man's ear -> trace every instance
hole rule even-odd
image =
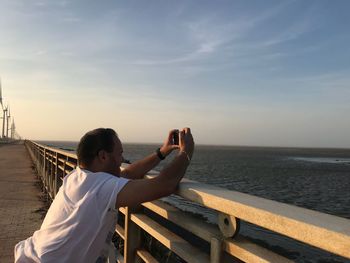
[[[100,161],[105,161],[107,157],[107,154],[105,150],[100,150],[97,155]]]

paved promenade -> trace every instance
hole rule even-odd
[[[39,199],[41,194],[40,189],[36,184],[37,180],[34,171],[31,167],[31,160],[23,144],[6,145],[0,144],[0,263],[14,262],[13,251],[14,245],[18,242],[32,235],[35,230],[39,229],[42,221],[42,217],[38,210],[44,207],[44,203]]]

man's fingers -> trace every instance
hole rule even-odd
[[[171,131],[170,129],[169,135],[173,134],[174,132],[178,132],[178,129],[172,129]]]
[[[179,138],[183,144],[184,141],[184,136],[185,134],[183,130],[179,132]]]
[[[178,132],[178,129],[174,129],[170,130],[168,134],[167,143],[171,143],[173,138],[173,134],[176,132]]]
[[[187,134],[187,133],[191,133],[191,132],[190,128],[186,127],[182,129],[184,130],[183,131]]]
[[[176,129],[173,129],[169,131],[168,137],[171,138],[172,138],[173,133],[174,133],[179,130]]]
[[[181,147],[178,145],[172,145],[172,147],[171,145],[172,149],[179,149]]]

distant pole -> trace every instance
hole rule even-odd
[[[14,139],[15,131],[15,122],[13,117],[12,121],[11,130],[11,139]]]
[[[6,118],[7,114],[7,108],[3,108],[3,119],[2,134],[2,138],[5,138],[5,118],[8,119]]]
[[[9,124],[9,120],[11,116],[10,115],[10,109],[8,106],[8,115],[6,117],[6,138],[8,138]]]
[[[1,77],[0,80],[0,103],[3,110],[2,97],[2,90]]]
[[[3,111],[3,116],[2,120],[3,119],[2,134],[2,139],[4,136],[4,126],[5,122],[4,115],[5,117],[5,112],[2,101],[2,92],[1,77],[0,79],[0,100],[1,108]]]

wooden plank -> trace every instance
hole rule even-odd
[[[166,219],[180,226],[190,232],[203,239],[209,243],[212,237],[221,238],[221,234],[217,226],[212,224],[209,224],[188,213],[186,213],[160,200],[144,203],[142,205],[147,208]]]
[[[123,239],[125,240],[125,231],[123,227],[118,224],[117,223],[115,230],[118,235]]]
[[[119,263],[124,263],[124,257],[119,253],[117,253],[116,262]]]
[[[74,169],[76,168],[76,165],[73,163],[69,161],[66,161],[66,165]]]
[[[154,221],[145,215],[141,214],[131,214],[131,220],[133,221],[148,233],[155,238],[165,246],[174,252],[179,256],[185,260],[189,262],[198,263],[202,263],[209,262],[209,256],[190,244],[186,241]]]
[[[58,158],[58,160],[62,163],[64,163],[66,160],[66,158]]]
[[[120,212],[125,215],[126,211],[126,207],[121,207],[119,208],[119,212]]]
[[[66,165],[74,169],[76,168],[76,165],[75,164],[68,161],[66,161]],[[60,165],[59,166],[59,167],[62,171],[64,168],[64,166]]]
[[[212,238],[219,240],[224,239],[220,231],[216,225],[207,223],[194,216],[189,213],[184,212],[160,200],[144,203],[143,206],[147,208],[166,219],[178,225],[206,241],[212,243]],[[240,245],[240,241],[233,241],[233,244],[241,250],[232,249],[231,239],[225,239],[225,245],[223,245],[223,250],[232,255],[242,260],[253,258],[262,260],[264,262],[273,262],[277,259],[281,262],[289,262],[289,260],[277,254],[251,242],[243,238],[239,238],[244,242]],[[233,252],[237,254],[232,254]]]
[[[146,263],[158,263],[158,262],[149,252],[144,249],[141,249],[137,250],[137,255]]]
[[[272,252],[255,244],[240,236],[237,236],[234,240],[230,239],[223,240],[223,246],[224,250],[228,252],[229,254],[233,255],[244,262],[253,262],[266,263],[270,262],[277,263],[288,263],[295,262]]]

